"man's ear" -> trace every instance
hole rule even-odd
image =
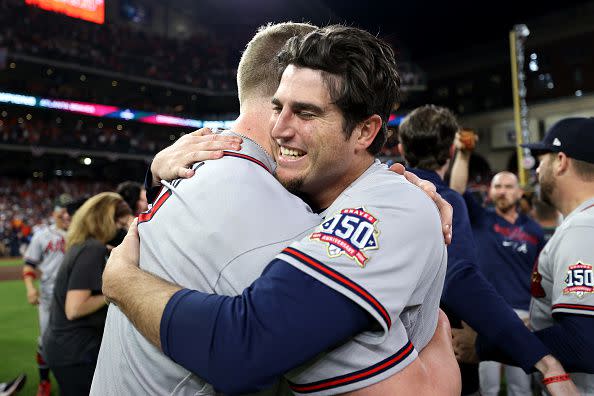
[[[356,128],[357,138],[357,142],[361,149],[366,150],[373,142],[382,126],[382,120],[380,116],[375,114],[358,124]]]
[[[564,173],[568,170],[570,164],[569,163],[569,159],[564,152],[560,152],[555,154],[555,158],[553,162],[553,169],[556,175],[560,175]]]

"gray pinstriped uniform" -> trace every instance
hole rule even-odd
[[[594,316],[594,249],[592,245],[594,241],[594,199],[590,199],[580,205],[571,213],[567,216],[540,253],[536,270],[532,277],[532,297],[530,312],[531,327],[536,331],[555,325],[553,314],[558,313]],[[572,378],[582,395],[594,396],[594,374],[576,373],[571,373]]]
[[[53,225],[40,229],[34,234],[30,243],[26,250],[24,257],[24,261],[35,266],[41,273],[40,282],[40,294],[38,310],[39,310],[40,334],[42,337],[49,323],[49,315],[55,280],[64,256],[65,240],[65,232]]]

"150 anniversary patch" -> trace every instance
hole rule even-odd
[[[327,244],[328,255],[333,258],[345,255],[357,262],[359,266],[364,267],[369,258],[365,255],[364,251],[371,250],[379,248],[378,240],[379,232],[376,227],[378,220],[375,216],[365,211],[363,207],[355,208],[344,209],[323,223],[316,232],[310,235],[310,239],[319,241]]]
[[[575,293],[578,297],[583,297],[584,293],[594,293],[594,274],[592,269],[592,265],[585,264],[579,261],[575,265],[568,266],[567,276],[565,279],[566,286],[563,290],[563,294]]]

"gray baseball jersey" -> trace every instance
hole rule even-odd
[[[531,326],[535,330],[540,330],[555,325],[553,314],[558,313],[594,316],[594,250],[592,246],[594,231],[594,199],[590,199],[579,206],[564,219],[540,254],[537,265],[532,276],[532,296],[530,315]],[[594,395],[594,374],[572,373],[571,377],[583,395]]]
[[[202,291],[233,296],[239,294],[255,280],[276,254],[294,240],[300,238],[319,223],[320,217],[312,212],[305,203],[285,190],[273,176],[275,163],[256,143],[244,137],[241,152],[227,152],[223,159],[194,164],[196,174],[188,180],[177,180],[166,185],[149,211],[139,216],[140,250],[140,267],[180,286]],[[214,394],[212,387],[190,372],[172,361],[151,344],[139,333],[118,308],[112,305],[109,309],[101,348],[91,391],[91,395],[203,395]]]
[[[41,272],[40,285],[39,314],[40,330],[42,336],[49,322],[49,309],[52,298],[55,280],[64,256],[65,244],[65,231],[58,228],[54,225],[52,225],[41,229],[34,234],[30,243],[26,250],[24,257],[25,263],[35,266]]]
[[[291,244],[278,257],[310,275],[349,298],[366,310],[377,322],[376,330],[363,333],[336,349],[322,354],[311,362],[287,374],[292,390],[297,394],[333,395],[365,387],[391,376],[411,363],[434,335],[447,262],[447,254],[441,230],[439,215],[436,206],[423,191],[409,183],[401,176],[396,176],[377,160],[369,169],[344,191],[325,212],[326,216],[319,227],[301,240]]]

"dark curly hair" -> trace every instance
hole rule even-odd
[[[278,55],[280,67],[279,80],[286,66],[292,65],[321,71],[323,79],[329,91],[332,102],[341,110],[344,119],[343,128],[345,138],[349,138],[357,124],[375,114],[382,118],[382,126],[375,139],[367,149],[372,154],[377,154],[387,140],[387,122],[392,108],[399,101],[400,87],[400,78],[396,69],[396,64],[393,51],[388,44],[364,30],[340,25],[331,25],[312,32],[302,37],[292,37]]]
[[[408,165],[422,169],[435,170],[441,168],[447,161],[450,157],[450,148],[453,143],[456,133],[460,128],[455,116],[451,111],[446,108],[433,105],[425,105],[414,110],[403,120],[399,127],[399,138],[404,150],[403,156]]]

